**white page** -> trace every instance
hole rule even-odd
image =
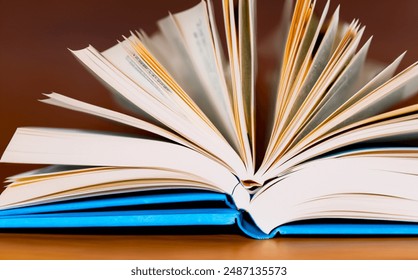
[[[68,196],[64,192],[68,192],[73,195],[78,193],[87,194],[95,194],[112,189],[116,190],[120,193],[127,191],[137,191],[143,189],[172,189],[177,188],[182,185],[202,189],[223,191],[218,189],[203,178],[188,173],[178,172],[174,170],[168,170],[144,168],[92,168],[86,169],[78,170],[69,174],[62,172],[59,174],[49,174],[45,177],[36,180],[36,177],[30,181],[18,182],[7,187],[0,197],[0,208],[3,209],[11,207],[22,206],[30,204],[33,205],[34,201],[43,202],[50,199],[49,195],[58,198],[64,198]]]
[[[368,158],[356,157],[354,158],[345,158],[318,160],[308,163],[304,167],[288,176],[257,195],[251,202],[248,209],[257,225],[266,233],[283,223],[310,218],[350,218],[389,219],[409,221],[418,221],[418,203],[418,193],[416,189],[418,184],[416,164],[416,160],[406,159]],[[275,204],[279,207],[274,209]],[[356,194],[355,199],[351,198]]]
[[[264,61],[274,62],[263,75],[263,77],[260,77],[263,83],[267,85],[266,100],[265,108],[263,112],[265,116],[266,126],[265,133],[263,141],[267,146],[273,126],[275,115],[274,113],[277,96],[277,90],[279,86],[279,80],[284,54],[286,43],[285,37],[287,38],[292,18],[293,4],[294,0],[285,0],[283,6],[283,10],[280,17],[281,21],[272,33],[267,36],[267,38],[259,43],[257,47],[258,51],[257,56]],[[266,69],[266,65],[263,65],[262,69]]]
[[[283,138],[277,150],[280,151],[280,146],[284,147],[288,142],[302,126],[303,124],[309,117],[315,109],[317,105],[324,97],[326,93],[326,89],[334,80],[348,62],[354,53],[357,46],[360,41],[363,30],[363,28],[356,36],[352,42],[347,46],[346,50],[342,53],[340,57],[335,57],[336,61],[334,63],[336,64],[328,64],[324,71],[320,76],[317,82],[307,97],[301,105],[298,110],[296,115],[294,116],[286,130]]]
[[[345,108],[347,108],[371,92],[389,80],[394,74],[396,69],[399,65],[404,55],[404,53],[393,62],[379,73],[371,80],[360,90],[356,93],[347,101],[336,110],[335,110],[333,114],[340,112]],[[304,147],[310,143],[316,138],[318,138],[320,134],[325,132],[315,132],[312,134],[310,134],[301,141],[296,144],[296,148],[292,148],[291,154],[295,154],[299,150]]]
[[[288,91],[287,96],[282,105],[282,115],[280,115],[280,119],[277,131],[279,136],[292,120],[307,97],[310,91],[326,66],[332,51],[332,46],[334,42],[336,25],[338,22],[338,10],[334,14],[328,30],[312,62],[313,52],[319,35],[327,14],[329,6],[329,2],[328,1],[319,20],[312,18],[297,55],[294,67],[292,70],[291,81],[291,86]]]
[[[225,78],[223,74],[222,63],[218,62],[214,41],[213,34],[211,30],[206,3],[202,1],[197,5],[190,9],[173,15],[176,23],[181,32],[188,54],[205,89],[208,99],[205,111],[211,112],[212,120],[223,134],[228,140],[230,144],[238,150],[236,128],[234,124],[234,117]]]
[[[294,102],[295,94],[291,94],[292,90],[296,85],[293,83],[299,74],[299,84],[307,65],[307,60],[310,56],[305,57],[309,50],[313,49],[315,38],[319,34],[319,30],[321,22],[317,22],[313,17],[313,11],[316,1],[299,1],[296,5],[291,25],[286,43],[285,53],[283,58],[282,67],[280,75],[280,79],[277,90],[277,97],[275,107],[274,123],[261,169],[262,171],[271,164],[279,139],[282,135],[286,124],[287,116],[292,109],[292,105],[288,106],[287,105]],[[327,4],[320,21],[324,21],[328,6],[328,2]]]
[[[294,90],[290,97],[291,98],[289,102],[290,106],[287,108],[285,108],[285,116],[294,116],[298,109],[300,107],[315,84],[317,80],[326,66],[334,50],[334,43],[336,35],[338,25],[339,17],[339,9],[337,8],[332,17],[328,27],[324,36],[315,54],[312,62],[306,75],[303,80],[303,84],[301,86]],[[283,123],[285,127],[290,121],[290,119]],[[322,28],[319,25],[318,28]],[[319,34],[315,37],[317,38]]]
[[[235,125],[236,123],[241,140],[242,149],[244,152],[244,161],[249,171],[254,172],[254,165],[253,156],[251,150],[251,145],[248,133],[248,129],[246,123],[246,119],[244,105],[240,68],[238,36],[235,24],[234,6],[232,0],[223,0],[224,21],[230,67],[234,112],[236,120]]]
[[[349,125],[358,121],[383,112],[392,106],[398,103],[407,89],[407,95],[418,90],[413,86],[418,86],[418,64],[414,64],[399,74],[359,100],[345,110],[337,111],[321,128],[321,132],[334,130]]]
[[[302,126],[308,119],[320,101],[324,98],[327,88],[336,78],[354,54],[364,31],[364,27],[358,32],[359,25],[354,20],[349,29],[347,29],[345,39],[341,41],[321,74],[310,92],[297,111],[286,128],[281,134],[280,139],[276,134],[276,141],[271,143],[275,145],[269,158],[263,162],[263,168],[259,170],[259,173],[263,172],[272,165],[277,165],[277,161],[287,150],[290,144]]]
[[[352,59],[337,79],[321,101],[312,117],[305,125],[304,129],[299,134],[295,142],[301,139],[314,129],[330,115],[334,112],[352,96],[355,90],[355,86],[364,63],[371,40],[369,39],[357,54]]]
[[[255,94],[256,60],[255,39],[256,41],[255,32],[255,2],[252,0],[241,0],[239,3],[239,37],[239,54],[240,68],[242,87],[242,91],[244,110],[245,119],[251,145],[253,163],[255,164],[255,106]]]
[[[67,97],[57,93],[47,94],[50,99],[41,100],[39,101],[49,104],[93,115],[143,130],[150,132],[190,148],[222,164],[229,169],[228,164],[224,162],[222,158],[218,158],[211,154],[207,151],[184,138],[176,134],[166,130],[160,127],[125,114],[93,105]]]
[[[197,122],[197,117],[188,105],[184,103],[162,79],[157,76],[157,75],[137,53],[132,49],[130,40],[134,41],[134,36],[131,37],[101,53],[104,57],[139,86],[143,88],[149,95],[155,99],[168,110],[171,111],[184,119],[192,119]]]
[[[218,159],[200,147],[197,146],[193,143],[181,137],[176,134],[157,126],[125,114],[100,107],[67,97],[57,93],[53,93],[51,94],[44,94],[49,98],[39,101],[49,104],[93,115],[110,120],[146,131],[150,132],[195,150],[207,156],[219,161],[223,159]]]
[[[111,64],[93,48],[89,47],[84,49],[73,52],[87,67],[112,87],[124,97],[141,108],[156,119],[192,142],[206,150],[217,157],[222,157],[240,178],[246,177],[245,167],[239,157],[227,142],[218,137],[202,120],[197,119],[200,123],[191,123],[183,118],[161,106],[161,103],[150,95]]]
[[[344,133],[333,136],[326,141],[324,141],[296,155],[286,154],[278,163],[275,168],[270,170],[264,174],[265,178],[272,178],[278,176],[287,170],[305,161],[339,148],[371,140],[391,143],[390,140],[401,140],[412,139],[418,135],[418,120],[415,115],[394,119],[390,119],[386,121],[382,121],[365,127],[360,127],[356,129],[350,130]]]
[[[230,194],[238,182],[235,176],[223,166],[193,150],[182,146],[166,142],[101,133],[94,133],[77,130],[38,128],[18,128],[2,157],[0,162],[21,163],[75,165],[127,167],[137,167],[176,170],[180,172],[193,174],[201,177],[221,189],[226,193]]]
[[[186,48],[185,43],[182,38],[182,34],[178,28],[173,16],[171,14],[168,16],[158,21],[158,26],[167,42],[171,47],[171,51],[166,50],[164,45],[157,46],[161,49],[161,55],[167,60],[169,67],[167,68],[179,84],[196,103],[209,118],[213,119],[212,115],[216,112],[208,106],[209,102],[209,98],[206,94],[202,94],[205,90],[205,89],[199,78]],[[151,41],[155,44],[160,43],[154,40],[154,37]]]
[[[405,55],[405,52],[398,57],[389,65],[387,67],[380,71],[371,79],[360,89],[346,102],[337,110],[347,108],[359,100],[366,96],[377,88],[381,86],[385,83],[392,78],[395,72],[402,60]],[[367,60],[366,63],[367,66]]]
[[[174,112],[185,121],[191,124],[190,129],[198,129],[212,133],[216,133],[218,137],[224,140],[223,136],[202,111],[180,86],[176,82],[158,61],[152,55],[143,44],[136,36],[133,35],[120,44],[110,49],[112,52],[106,54],[107,59],[112,62],[115,66],[125,70],[125,74],[139,85],[140,87],[144,79],[150,82],[152,88],[147,91],[151,96],[159,101],[166,108]]]
[[[313,25],[312,19],[313,11],[316,1],[297,1],[295,6],[291,23],[288,35],[286,39],[286,45],[281,68],[280,77],[276,94],[277,94],[275,109],[274,121],[268,147],[267,148],[267,155],[272,152],[274,144],[276,143],[280,133],[278,130],[279,123],[281,120],[288,96],[296,74],[299,70],[301,65],[296,65],[298,53],[306,51],[306,47],[307,46],[303,46],[303,39],[309,30]],[[305,48],[305,50],[301,50],[302,46]]]

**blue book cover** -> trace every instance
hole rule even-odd
[[[352,235],[418,235],[418,224],[410,223],[384,222],[369,222],[352,220],[314,221],[310,221],[281,225],[268,234],[261,231],[246,213],[237,209],[227,195],[219,193],[189,191],[178,193],[137,194],[114,197],[100,197],[17,208],[0,211],[0,228],[14,229],[47,228],[83,228],[106,227],[134,227],[189,226],[228,226],[235,225],[239,227],[243,233],[250,237],[258,239],[265,239],[283,235],[333,235],[337,236]],[[192,207],[207,203],[207,208],[194,208]],[[147,209],[150,205],[154,209]],[[143,208],[138,210],[132,208]]]

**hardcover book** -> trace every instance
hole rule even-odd
[[[370,67],[365,58],[372,39],[362,40],[364,29],[357,19],[348,24],[339,20],[339,8],[330,12],[328,1],[318,13],[315,0],[285,1],[281,24],[277,31],[274,62],[276,67],[269,75],[270,79],[257,79],[256,9],[254,0],[222,1],[224,37],[219,35],[212,1],[203,1],[185,11],[169,15],[157,22],[159,30],[151,36],[140,30],[123,37],[115,46],[101,52],[90,46],[80,50],[71,50],[75,57],[108,88],[118,103],[129,109],[129,114],[87,103],[55,92],[46,94],[42,102],[95,116],[139,129],[136,135],[71,129],[30,127],[18,128],[1,158],[1,162],[45,165],[45,167],[6,178],[7,186],[0,196],[0,228],[67,228],[236,225],[247,235],[256,238],[270,238],[277,235],[306,234],[346,234],[401,235],[418,234],[418,104],[404,107],[395,106],[418,91],[418,67],[416,63],[401,71],[396,71],[404,54],[385,67]],[[263,81],[271,87],[268,95],[260,95],[256,87]],[[262,118],[256,118],[256,110],[262,110]]]

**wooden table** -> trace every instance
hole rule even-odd
[[[75,98],[110,108],[113,104],[106,89],[81,67],[66,48],[78,49],[91,44],[100,50],[110,47],[128,31],[141,27],[151,33],[155,28],[154,22],[167,14],[167,9],[175,13],[198,2],[193,0],[173,1],[127,1],[122,4],[118,1],[85,0],[81,1],[0,1],[0,121],[0,152],[4,150],[16,127],[23,126],[73,127],[80,128],[117,131],[123,128],[98,119],[42,104],[37,101],[43,92],[57,91]],[[0,259],[228,259],[418,259],[418,238],[277,238],[273,240],[257,241],[233,233],[221,231],[219,235],[189,232],[170,234],[162,232],[140,233],[87,234],[41,233],[0,233]],[[357,17],[367,27],[365,36],[375,35],[370,52],[371,58],[388,63],[405,50],[409,51],[401,66],[405,67],[418,59],[418,19],[418,2],[414,0],[390,1],[371,0],[365,1],[333,0],[331,12],[338,3],[342,3],[341,17],[347,21]],[[272,29],[280,12],[280,1],[264,1],[258,3],[259,37],[264,38]],[[34,167],[2,164],[0,168],[0,179]],[[218,14],[220,14],[219,5],[215,0]],[[409,102],[418,101],[417,97]],[[322,6],[325,1],[318,1]]]
[[[292,238],[285,237],[269,240],[254,240],[234,234],[202,235],[185,234],[181,235],[154,234],[150,235],[97,235],[51,234],[17,234],[1,233],[0,238],[0,259],[108,259],[112,260],[123,259],[276,259],[418,259],[418,238],[324,238]]]

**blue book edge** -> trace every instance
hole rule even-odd
[[[315,236],[325,235],[340,236],[349,236],[370,235],[383,236],[400,235],[404,236],[413,235],[418,235],[418,223],[412,223],[380,221],[367,222],[358,220],[349,220],[339,221],[335,218],[332,222],[314,221],[300,222],[282,225],[278,227],[268,234],[261,231],[247,213],[236,209],[228,195],[219,193],[203,192],[188,192],[184,193],[176,193],[150,194],[108,198],[99,197],[86,200],[61,202],[35,206],[30,206],[0,211],[0,229],[23,228],[63,228],[86,227],[138,227],[161,226],[218,226],[237,225],[245,235],[257,239],[268,239],[277,235],[290,236],[300,235]],[[222,202],[224,207],[217,208],[194,208],[135,210],[112,210],[112,207],[148,205],[184,205],[184,203],[196,203],[192,206],[196,206],[200,202]]]

